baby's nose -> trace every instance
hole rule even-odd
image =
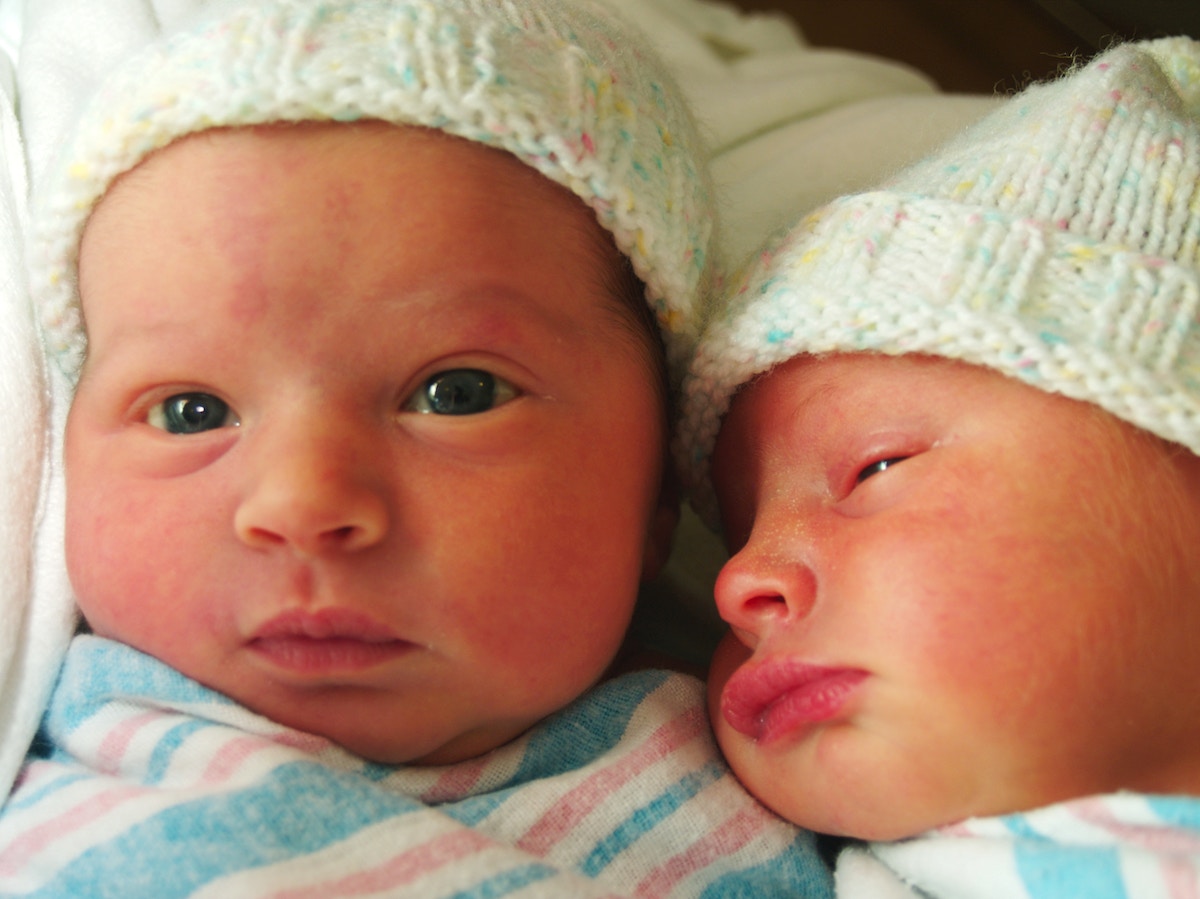
[[[376,481],[366,450],[341,437],[317,432],[291,435],[290,439],[274,440],[263,449],[267,456],[252,463],[257,471],[236,511],[234,524],[237,535],[248,546],[265,549],[285,545],[309,557],[338,552],[358,552],[380,543],[388,529],[388,506],[384,492]]]
[[[750,541],[727,561],[720,572],[713,589],[720,616],[728,623],[741,631],[760,637],[773,626],[807,617],[816,601],[817,586],[815,574],[804,559],[802,553],[789,551],[795,549],[763,537],[760,533],[752,534]]]

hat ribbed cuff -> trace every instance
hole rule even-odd
[[[721,419],[736,389],[756,375],[797,355],[841,352],[924,353],[987,366],[1043,389],[1094,403],[1137,426],[1200,452],[1200,381],[1199,274],[1192,268],[987,208],[878,191],[837,201],[805,221],[756,263],[737,290],[734,317],[715,323],[705,338],[686,385],[679,448],[688,481],[699,494],[706,492],[708,461]],[[693,502],[711,517],[711,497],[700,494]]]
[[[201,21],[131,59],[110,75],[82,118],[49,190],[39,191],[31,265],[47,347],[70,377],[75,377],[87,349],[76,284],[79,242],[90,212],[116,177],[174,140],[202,130],[282,122],[375,120],[433,128],[511,153],[587,202],[646,285],[646,296],[662,330],[673,369],[683,369],[698,330],[697,297],[707,285],[712,222],[708,181],[692,119],[665,70],[601,7],[483,0],[447,2],[352,0],[333,3],[275,0],[268,2],[215,4]]]

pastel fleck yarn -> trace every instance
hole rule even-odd
[[[224,0],[207,6],[199,19],[124,63],[107,77],[84,112],[55,172],[35,200],[32,275],[47,348],[73,380],[87,351],[76,283],[79,241],[88,216],[114,179],[148,154],[189,133],[215,128],[281,122],[378,120],[429,127],[510,152],[587,202],[643,280],[675,370],[680,372],[692,350],[710,269],[711,193],[698,131],[680,92],[653,52],[605,6],[582,0]]]
[[[1040,388],[1099,405],[1133,425],[1200,452],[1200,41],[1174,38],[1118,46],[1058,81],[1030,87],[948,145],[877,191],[843,197],[810,215],[774,242],[731,285],[722,307],[703,336],[685,382],[677,454],[700,514],[715,522],[707,464],[722,419],[736,390],[753,377],[797,355],[863,351],[939,355],[993,368]]]

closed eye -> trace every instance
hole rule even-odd
[[[902,456],[897,457],[885,458],[871,463],[859,471],[856,477],[856,485],[862,483],[868,479],[903,461],[910,457]]]

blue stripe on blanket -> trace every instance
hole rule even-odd
[[[266,782],[243,790],[170,807],[85,853],[44,888],[41,895],[124,899],[129,896],[183,897],[218,878],[320,850],[382,820],[413,812],[433,813],[411,798],[384,792],[356,776],[307,762],[284,765],[274,770]],[[270,817],[263,816],[264,809],[277,813]]]
[[[514,786],[581,767],[604,755],[617,744],[624,735],[632,716],[646,698],[668,680],[669,672],[655,670],[634,673],[596,686],[589,694],[547,718],[530,739],[522,763],[509,782]]]
[[[207,688],[147,655],[117,642],[90,636],[79,636],[74,639],[65,660],[59,682],[54,691],[54,706],[61,717],[56,720],[60,733],[73,729],[96,709],[114,697],[124,701],[140,696],[152,696],[157,707],[166,704],[209,705],[234,705],[233,701]]]
[[[173,756],[185,742],[197,733],[216,726],[206,721],[189,719],[169,729],[157,742],[147,763],[147,769],[144,775],[144,780],[147,785],[155,786],[161,783],[169,771]]]
[[[1031,899],[1130,899],[1124,888],[1118,851],[1107,847],[1065,846],[1045,841],[1025,841],[1017,842],[1014,849],[1017,870]]]
[[[454,894],[450,899],[496,899],[519,891],[532,884],[557,876],[559,872],[544,865],[530,864],[498,875],[470,889]]]
[[[671,675],[663,671],[642,671],[596,686],[584,701],[577,701],[549,717],[528,739],[524,755],[514,773],[493,793],[461,800],[442,810],[468,827],[475,827],[509,799],[515,789],[529,782],[587,765],[611,750],[622,738],[634,713],[649,694],[658,688]]]
[[[1031,899],[1074,899],[1085,896],[1089,899],[1129,899],[1123,887],[1119,855],[1116,849],[1104,846],[1071,846],[1052,840],[1029,825],[1027,817],[1018,814],[1003,817],[1004,824],[1017,838],[1013,843],[1014,864]]]
[[[1159,796],[1151,795],[1145,797],[1145,801],[1151,810],[1162,822],[1195,831],[1200,831],[1200,805],[1194,797],[1168,796]]]
[[[222,877],[318,851],[380,821],[408,813],[445,814],[471,828],[528,782],[590,763],[616,746],[642,702],[670,676],[665,672],[636,672],[596,688],[586,703],[575,703],[552,716],[528,740],[522,760],[502,791],[467,799],[434,811],[406,796],[373,787],[395,769],[369,763],[351,775],[305,761],[277,767],[266,783],[168,808],[85,853],[46,885],[41,895],[115,897],[150,894],[163,899],[186,895]],[[46,722],[60,742],[115,696],[125,703],[147,695],[154,707],[177,703],[194,709],[235,704],[142,653],[122,645],[95,638],[80,638],[74,642]],[[722,772],[721,765],[689,778],[651,802],[593,853],[592,869],[601,871],[616,855]],[[475,899],[504,896],[557,873],[551,867],[534,863],[496,874],[461,895]],[[165,732],[153,749],[146,778],[149,784],[159,784],[170,768],[175,753],[195,733],[215,724],[190,718]],[[39,800],[74,780],[58,778],[39,792]],[[267,810],[304,809],[271,818],[263,817]],[[163,878],[164,861],[171,877]]]
[[[814,836],[808,832],[799,832],[790,847],[773,858],[751,867],[726,874],[708,885],[698,899],[762,899],[778,895],[780,884],[788,884],[788,895],[808,899],[834,899],[834,888],[831,870],[820,860]]]
[[[139,697],[151,697],[150,707],[172,702],[195,707],[227,707],[236,705],[232,700],[195,682],[151,657],[124,645],[96,637],[80,636],[72,642],[50,704],[44,716],[38,736],[54,748],[44,756],[50,761],[72,765],[69,736],[116,696],[126,703]],[[215,725],[201,718],[188,717],[164,734],[155,745],[144,776],[147,784],[158,785],[168,772],[176,751],[194,734]],[[56,778],[13,808],[20,808],[40,801],[58,790],[69,786],[83,775]]]
[[[583,860],[580,869],[585,875],[595,878],[613,861],[643,836],[676,811],[705,787],[721,778],[728,770],[722,762],[711,762],[703,768],[690,773],[644,805],[634,810],[624,822],[599,841],[588,857]]]
[[[89,772],[74,770],[69,770],[64,773],[56,776],[42,785],[36,790],[27,794],[23,794],[20,800],[8,799],[5,805],[5,813],[23,810],[34,806],[56,792],[84,780],[90,779],[93,775]]]

